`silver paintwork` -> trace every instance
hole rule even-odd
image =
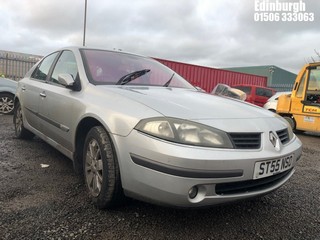
[[[204,93],[192,88],[181,88],[154,86],[114,85],[93,85],[88,80],[81,56],[78,48],[69,48],[75,55],[82,87],[80,91],[74,91],[68,88],[31,79],[30,76],[35,67],[20,81],[16,95],[22,106],[24,126],[74,161],[74,154],[77,150],[75,142],[79,123],[86,118],[93,118],[102,125],[109,134],[114,146],[120,169],[122,186],[126,195],[146,201],[182,207],[192,207],[212,205],[263,195],[280,187],[290,178],[294,170],[279,182],[268,187],[249,192],[225,195],[220,195],[215,192],[215,185],[219,183],[237,182],[253,179],[254,163],[261,160],[276,159],[294,153],[294,165],[301,155],[302,149],[300,140],[295,136],[286,144],[276,149],[269,140],[269,131],[275,132],[287,127],[285,122],[268,111],[237,100],[229,99]],[[211,126],[227,132],[262,132],[261,148],[257,149],[244,150],[238,149],[217,149],[184,145],[170,142],[149,136],[134,129],[140,120],[153,117],[171,117],[189,120]],[[173,168],[196,171],[243,171],[242,176],[221,178],[196,178],[176,176],[153,170],[147,167],[134,163],[131,156],[138,156],[151,162]],[[96,180],[91,190],[97,195],[99,191],[99,175],[101,171],[99,160],[93,157],[96,153],[92,151],[87,153],[87,171],[92,171],[97,174],[87,181]],[[192,199],[187,195],[192,186],[198,186],[198,195]],[[91,142],[92,150],[96,143]]]

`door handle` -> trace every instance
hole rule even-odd
[[[25,91],[27,89],[25,88],[27,87],[23,86],[21,87],[22,91]]]
[[[44,98],[46,97],[46,96],[45,92],[41,92],[43,93],[40,93],[40,96]]]

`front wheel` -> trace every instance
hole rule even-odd
[[[110,138],[105,130],[102,126],[95,126],[88,133],[85,140],[83,161],[84,165],[84,177],[89,194],[95,206],[100,209],[107,208],[111,208],[118,205],[123,202],[124,198],[120,177],[120,171],[116,155]]]
[[[289,116],[283,116],[284,119],[288,122],[292,129],[293,130],[295,130],[296,126],[295,122],[293,118]]]
[[[18,102],[15,107],[14,110],[13,122],[14,124],[15,130],[15,134],[17,138],[24,139],[32,139],[34,136],[35,135],[24,127],[22,111],[20,103]]]
[[[301,130],[296,129],[296,122],[293,117],[287,116],[283,116],[284,119],[288,122],[292,129],[295,133],[302,133],[305,131]]]

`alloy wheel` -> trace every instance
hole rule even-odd
[[[4,96],[0,97],[0,113],[7,114],[12,113],[12,112],[14,108],[14,102],[12,98],[8,96]]]
[[[98,143],[95,139],[91,139],[91,140],[88,145],[87,150],[85,161],[85,176],[87,184],[87,185],[92,196],[96,197],[100,194],[102,186],[103,176],[103,164],[100,147]]]

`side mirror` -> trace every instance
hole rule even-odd
[[[58,77],[58,82],[64,86],[68,88],[72,87],[75,81],[74,80],[71,74],[59,74]]]

